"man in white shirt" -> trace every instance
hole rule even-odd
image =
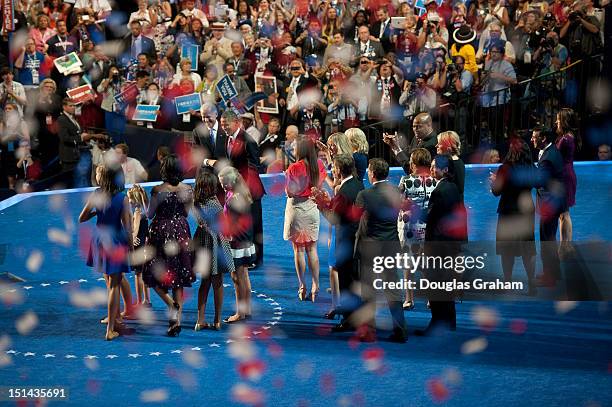
[[[110,13],[112,9],[108,1],[109,0],[76,0],[74,7],[77,15],[87,11],[91,10],[97,19],[103,19],[107,17]]]
[[[140,162],[134,158],[128,157],[129,151],[129,147],[125,144],[122,143],[115,146],[115,151],[118,161],[121,165],[123,170],[126,184],[133,184],[145,181],[147,180],[148,174]]]

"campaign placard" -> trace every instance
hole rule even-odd
[[[189,114],[191,110],[198,111],[201,107],[201,101],[199,93],[195,93],[191,94],[177,97],[175,99],[176,110],[178,115]]]
[[[58,58],[54,60],[54,64],[59,72],[65,75],[69,75],[72,73],[76,73],[81,71],[82,67],[82,63],[76,52],[73,52]]]
[[[191,60],[191,71],[197,71],[198,67],[199,45],[188,44],[181,47],[181,59],[185,58]]]
[[[216,87],[220,95],[224,101],[230,100],[238,95],[234,85],[231,79],[228,75],[225,75],[217,82]]]
[[[66,93],[69,98],[76,104],[84,103],[84,102],[95,98],[95,94],[91,85],[90,84],[86,84],[81,86],[67,90]]]
[[[120,109],[123,109],[127,105],[135,101],[139,94],[139,90],[136,83],[131,83],[125,87],[122,92],[114,96],[115,101]]]
[[[157,115],[161,105],[148,105],[140,104],[137,105],[132,118],[133,121],[154,122],[157,120]]]

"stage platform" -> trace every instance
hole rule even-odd
[[[26,281],[0,285],[0,387],[22,387],[66,388],[66,401],[50,401],[49,405],[94,406],[154,404],[184,406],[266,405],[275,406],[399,406],[446,405],[471,407],[477,405],[512,406],[607,406],[612,404],[612,312],[609,302],[557,302],[526,299],[512,302],[465,302],[458,304],[458,331],[434,337],[410,337],[405,345],[389,343],[381,331],[377,343],[365,344],[353,341],[350,334],[330,334],[332,322],[320,318],[329,308],[327,257],[327,224],[322,222],[319,250],[321,261],[321,299],[318,303],[299,302],[291,246],[282,239],[285,200],[282,175],[264,177],[268,193],[263,201],[265,241],[265,267],[251,272],[255,318],[243,329],[226,326],[220,331],[195,331],[197,285],[188,290],[182,333],[178,338],[165,337],[167,321],[161,301],[152,293],[154,315],[150,324],[130,322],[136,333],[110,342],[103,341],[105,326],[98,322],[106,313],[104,281],[85,264],[77,219],[89,190],[58,191],[19,195],[0,203],[0,272],[10,272]],[[612,241],[612,165],[603,163],[577,163],[578,189],[576,206],[571,210],[575,241]],[[477,165],[467,168],[465,193],[471,240],[494,240],[498,199],[490,193],[487,178],[492,167]],[[418,301],[415,309],[405,313],[410,330],[425,327],[430,317],[424,301]],[[225,276],[225,316],[233,313],[234,295],[229,276]],[[208,298],[207,321],[212,322],[212,298]],[[379,323],[388,322],[387,311],[381,307]],[[391,178],[396,184],[402,171],[394,169]],[[518,261],[514,273],[521,278],[524,274]],[[0,405],[27,405],[3,400]]]

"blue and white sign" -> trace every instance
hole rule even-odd
[[[192,94],[176,97],[175,100],[176,110],[178,115],[185,114],[189,114],[191,110],[199,111],[201,107],[201,101],[199,93],[194,93]]]
[[[157,120],[157,116],[160,106],[158,105],[146,105],[140,104],[137,105],[132,119],[133,121],[154,122]]]
[[[188,44],[181,47],[181,59],[189,59],[191,62],[191,71],[197,71],[198,67],[199,45]]]
[[[225,102],[237,96],[238,95],[234,85],[231,79],[228,75],[225,75],[217,82],[216,87],[220,94],[222,98]]]

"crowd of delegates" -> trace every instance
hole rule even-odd
[[[263,170],[282,157],[283,140],[287,142],[296,125],[299,134],[310,134],[325,141],[330,134],[353,127],[369,127],[366,133],[378,156],[391,158],[379,138],[383,131],[396,130],[410,140],[410,121],[419,113],[440,114],[440,105],[456,104],[456,129],[465,145],[469,111],[459,100],[477,96],[490,131],[506,135],[504,124],[510,99],[509,86],[524,78],[557,71],[573,61],[594,55],[602,51],[603,11],[594,7],[592,0],[564,1],[473,0],[469,2],[424,0],[422,9],[408,2],[388,0],[316,1],[233,1],[201,2],[195,0],[144,2],[111,5],[108,1],[68,0],[41,2],[22,0],[15,3],[15,31],[4,31],[0,44],[1,64],[0,103],[3,113],[2,150],[19,158],[2,160],[3,182],[10,176],[12,189],[15,177],[32,179],[51,164],[58,154],[62,169],[70,172],[91,144],[105,143],[98,129],[105,129],[113,145],[123,142],[126,123],[145,126],[144,122],[131,121],[136,103],[160,105],[154,128],[183,132],[189,141],[193,140],[191,133],[207,120],[207,109],[222,111],[226,105],[215,85],[223,75],[229,75],[237,91],[239,103],[245,103],[253,92],[265,92],[265,113],[257,106],[245,114],[247,132],[260,147],[259,166]],[[199,92],[204,107],[185,116],[176,114],[174,97]],[[72,108],[65,91],[85,84],[91,84],[94,97]],[[83,66],[61,75],[52,61],[76,51]],[[139,94],[124,107],[114,97],[135,82]],[[198,45],[197,70],[181,51],[188,45]],[[276,77],[276,88],[256,82],[257,74]],[[598,63],[587,64],[591,74],[597,74]],[[93,179],[89,171],[81,179]]]

